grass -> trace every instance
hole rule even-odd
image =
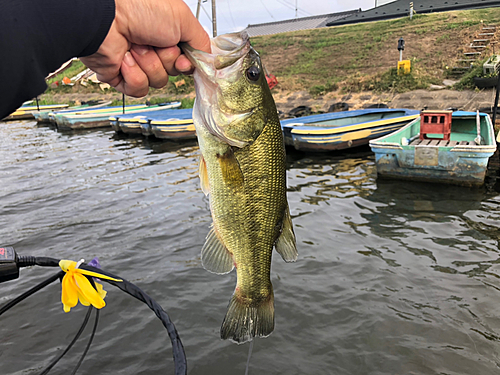
[[[486,24],[500,24],[500,8],[491,8],[415,15],[411,21],[408,17],[390,20],[292,32],[251,38],[254,48],[259,52],[268,71],[277,76],[279,82],[278,90],[289,91],[297,91],[304,90],[316,97],[338,90],[344,93],[366,90],[402,92],[421,88],[426,89],[431,83],[439,84],[450,75],[445,66],[454,66],[470,36],[479,31],[482,21]],[[151,89],[149,97],[173,98],[179,100],[193,93],[195,85],[191,76],[170,77],[168,86],[161,89]],[[412,72],[406,76],[398,76],[395,72],[399,55],[396,46],[400,36],[407,42],[403,58],[412,60]],[[98,86],[90,84],[88,88],[61,86],[48,90],[49,94],[80,92],[102,92]],[[67,71],[52,80],[60,80],[65,76],[71,77],[85,67],[78,61]],[[467,73],[455,89],[471,88],[472,77]]]
[[[64,77],[67,77],[71,79],[71,78],[75,76],[79,73],[86,69],[85,65],[79,60],[74,60],[76,61],[73,61],[71,66],[65,70],[49,80],[46,82],[50,85],[51,83],[58,82],[62,81]]]

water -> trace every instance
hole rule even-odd
[[[367,149],[354,153],[311,157],[299,154],[289,154],[288,196],[298,242],[299,262],[286,265],[279,256],[273,256],[272,277],[275,291],[276,329],[269,338],[255,340],[248,374],[497,374],[500,370],[500,191],[493,172],[486,186],[477,189],[377,180],[373,156]],[[198,149],[195,142],[179,144],[116,136],[111,130],[63,133],[30,122],[0,124],[0,244],[14,246],[19,254],[89,261],[97,255],[103,268],[137,284],[164,307],[177,327],[186,350],[189,374],[244,374],[249,347],[219,340],[219,328],[235,284],[235,274],[217,276],[202,269],[199,254],[211,221],[207,199],[200,190],[197,174]],[[79,374],[174,374],[170,341],[160,322],[146,306],[106,283],[107,305],[101,312],[97,335]],[[13,308],[0,318],[0,373],[5,374],[39,373],[72,340],[87,310],[80,306],[65,315],[60,302],[60,285],[56,282]],[[22,270],[20,279],[0,284],[0,306],[57,271],[53,269],[35,267]],[[51,373],[69,373],[82,353],[90,332],[90,324],[83,337]]]

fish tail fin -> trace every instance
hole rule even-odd
[[[269,295],[257,302],[252,301],[251,303],[236,290],[229,304],[227,312],[221,327],[221,339],[228,339],[239,344],[252,341],[254,337],[267,337],[274,331],[274,297],[272,287],[271,287]]]

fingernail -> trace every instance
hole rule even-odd
[[[149,46],[141,45],[133,45],[133,47],[132,47],[135,52],[140,55],[145,55],[150,49],[150,47]]]
[[[131,67],[135,66],[136,64],[135,60],[129,51],[127,51],[124,56],[124,59],[123,59],[126,64]]]

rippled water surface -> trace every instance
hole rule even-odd
[[[500,370],[500,192],[493,172],[486,186],[478,189],[377,180],[373,154],[367,151],[319,156],[288,154],[288,198],[298,241],[299,261],[286,265],[278,255],[273,257],[272,276],[275,291],[276,329],[269,338],[255,340],[248,374],[498,374]],[[235,272],[220,277],[202,269],[199,254],[211,222],[207,198],[201,192],[197,175],[198,148],[195,142],[178,144],[117,136],[111,131],[63,133],[30,122],[0,123],[0,245],[15,247],[19,254],[89,261],[97,255],[103,268],[137,284],[164,307],[177,327],[186,350],[189,374],[244,374],[249,346],[219,340],[219,328],[235,285]],[[162,324],[146,306],[106,283],[107,305],[101,312],[96,338],[78,374],[174,374],[171,344]],[[61,308],[59,283],[54,283],[0,316],[0,374],[37,374],[71,342],[87,311],[81,305],[66,314]],[[36,267],[21,270],[21,278],[0,285],[0,306],[54,273],[55,269]],[[91,330],[90,324],[79,342],[50,373],[70,373],[82,353]]]

